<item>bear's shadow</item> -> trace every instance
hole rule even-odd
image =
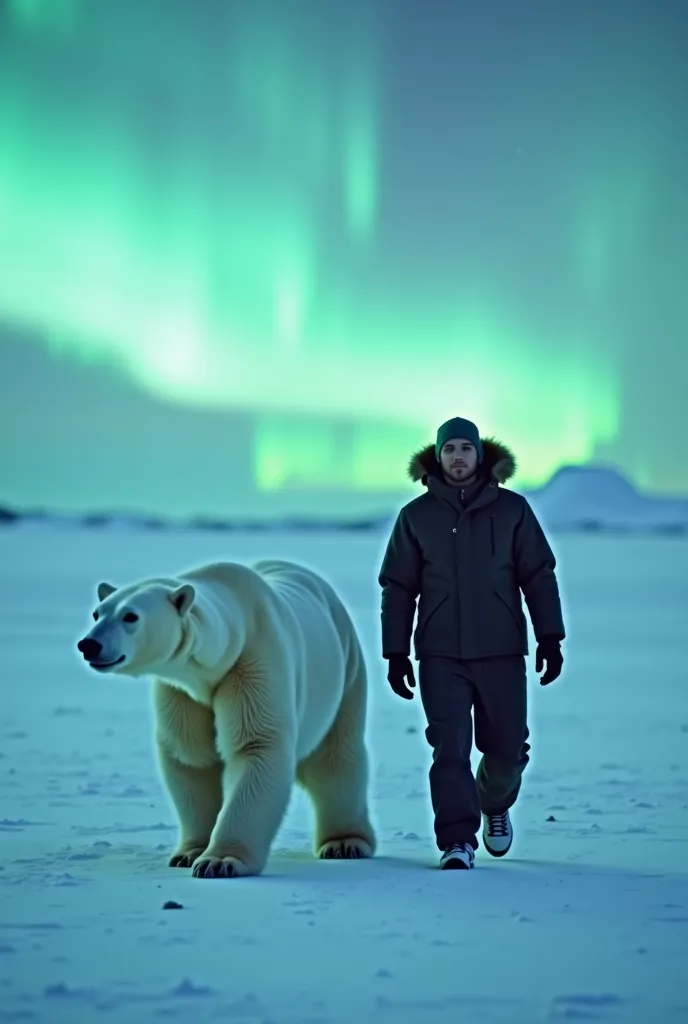
[[[341,859],[321,860],[308,853],[280,851],[270,857],[262,878],[284,879],[288,877],[307,879],[315,883],[322,882],[330,885],[340,877],[348,882],[359,880],[371,881],[395,871],[420,871],[437,870],[436,860],[431,857],[403,857],[384,855],[378,855],[373,858],[359,859]]]

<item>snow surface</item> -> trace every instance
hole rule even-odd
[[[516,840],[508,859],[494,862],[480,849],[474,873],[438,871],[426,785],[429,756],[419,700],[404,703],[389,692],[378,652],[379,605],[376,572],[385,538],[382,534],[297,535],[69,530],[43,524],[16,524],[0,531],[0,1020],[80,1022],[227,1021],[231,1024],[345,1022],[525,1024],[566,1019],[635,1022],[688,1020],[688,715],[685,630],[688,605],[688,540],[677,537],[573,536],[555,538],[570,635],[564,678],[545,691],[531,677],[533,757],[515,816]],[[381,835],[380,856],[365,862],[318,862],[311,856],[310,807],[297,790],[264,876],[250,879],[198,880],[165,864],[175,840],[174,817],[157,775],[153,754],[147,683],[94,676],[79,662],[74,644],[88,625],[97,580],[120,582],[221,557],[247,560],[272,554],[304,561],[323,571],[344,596],[359,626],[369,658],[371,679],[369,739],[373,762],[372,807]]]

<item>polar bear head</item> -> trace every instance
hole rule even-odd
[[[91,668],[101,673],[113,672],[133,676],[144,675],[168,663],[185,647],[189,632],[188,625],[189,613],[197,596],[193,585],[172,580],[149,580],[118,589],[104,581],[97,586],[98,605],[93,613],[95,624],[89,633],[78,642],[77,647]]]

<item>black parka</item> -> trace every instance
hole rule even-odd
[[[382,655],[409,654],[417,599],[418,617],[414,642],[416,658],[438,655],[466,660],[528,653],[527,628],[520,595],[524,595],[537,642],[549,635],[563,639],[565,635],[559,591],[555,573],[556,560],[535,514],[523,496],[500,486],[515,473],[515,457],[505,445],[491,439],[483,439],[482,480],[466,493],[445,483],[432,445],[415,454],[409,465],[409,477],[423,482],[427,491],[401,508],[389,540],[379,577],[382,594]]]

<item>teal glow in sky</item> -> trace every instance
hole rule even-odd
[[[680,71],[687,12],[678,4],[631,3],[621,23],[616,5],[584,3],[573,12],[536,4],[494,4],[487,15],[459,3],[434,7],[432,17],[408,0],[337,4],[328,0],[111,4],[101,0],[10,0],[0,17],[0,324],[49,353],[43,366],[93,364],[125,377],[130,387],[185,412],[223,409],[253,422],[251,485],[266,495],[291,487],[386,491],[402,489],[408,450],[432,437],[438,421],[460,412],[518,449],[521,487],[542,484],[560,464],[610,458],[641,486],[688,491],[688,466],[668,453],[664,437],[687,427],[683,381],[688,370],[685,256],[687,143],[677,128],[686,109],[686,77]],[[97,505],[98,492],[85,486],[76,500]],[[17,479],[15,494],[38,493]]]

